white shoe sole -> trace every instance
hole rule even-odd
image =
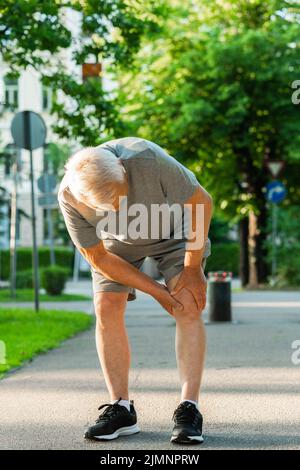
[[[112,434],[106,435],[93,436],[94,439],[105,440],[112,440],[118,438],[119,436],[123,436],[135,434],[141,431],[138,425],[136,424],[134,425],[120,428]]]
[[[200,436],[187,436],[191,441],[195,441],[195,440],[199,442],[203,442],[204,440],[202,435]]]

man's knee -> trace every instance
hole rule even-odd
[[[178,322],[190,323],[199,321],[202,312],[197,306],[194,298],[190,291],[186,289],[182,289],[176,297],[179,302],[183,305],[183,310],[175,310],[173,313],[176,320]]]
[[[99,292],[94,295],[94,304],[95,312],[97,319],[104,323],[109,320],[123,315],[125,311],[127,299],[127,293],[105,292]]]
[[[174,317],[177,323],[191,323],[198,322],[201,318],[201,310],[200,310],[196,308],[184,308],[184,310],[180,311],[174,312]]]

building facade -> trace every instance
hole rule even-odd
[[[29,152],[25,150],[16,150],[12,148],[13,141],[11,133],[11,124],[14,116],[18,111],[30,110],[39,114],[45,122],[47,129],[47,142],[55,141],[55,137],[51,131],[51,125],[54,117],[50,116],[51,98],[51,90],[43,87],[38,74],[34,69],[28,69],[22,72],[17,80],[6,79],[8,69],[3,63],[0,67],[0,82],[2,87],[0,125],[0,147],[1,151],[0,170],[0,186],[2,190],[0,226],[0,247],[7,248],[9,244],[9,223],[8,219],[9,207],[9,200],[14,186],[13,169],[13,162],[17,151],[20,162],[20,169],[17,180],[18,195],[17,202],[19,220],[17,237],[19,246],[30,246],[32,242],[31,223],[30,219],[31,211],[30,168]],[[37,236],[39,245],[44,245],[44,212],[42,207],[38,205],[38,197],[39,193],[36,183],[37,178],[43,173],[44,150],[41,148],[33,151],[36,204]]]
[[[20,111],[29,110],[38,113],[43,119],[47,128],[47,134],[46,143],[64,143],[52,132],[52,125],[56,118],[50,114],[52,99],[52,90],[44,87],[39,74],[35,69],[29,67],[21,72],[18,79],[8,79],[9,65],[0,62],[0,158],[0,195],[0,248],[9,248],[10,232],[9,214],[10,199],[14,183],[13,170],[9,156],[8,148],[13,142],[11,131],[11,125],[14,115]],[[25,150],[19,150],[20,169],[17,182],[18,192],[18,217],[17,242],[18,246],[32,246],[31,210],[30,165],[29,152]],[[37,233],[37,239],[39,246],[47,244],[47,233],[45,221],[46,217],[44,208],[39,205],[37,197],[41,194],[37,186],[37,180],[44,170],[44,148],[33,150]],[[64,12],[64,20],[74,39],[80,34],[81,26],[81,14],[66,8]],[[73,47],[71,47],[59,53],[59,58],[73,75],[81,79],[81,69],[72,62]],[[75,143],[68,142],[71,151],[76,148]]]

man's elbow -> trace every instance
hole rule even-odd
[[[213,199],[211,194],[209,194],[206,190],[206,196],[207,204],[211,207],[213,207]]]
[[[205,189],[200,185],[199,184],[199,188],[198,193],[200,197],[201,203],[203,203],[208,206],[212,207],[213,205],[213,199],[211,194]]]

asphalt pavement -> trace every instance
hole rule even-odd
[[[7,376],[0,383],[0,412],[1,418],[0,449],[92,449],[96,450],[125,449],[188,449],[168,443],[172,426],[172,413],[179,400],[179,387],[174,350],[175,325],[173,319],[150,297],[139,292],[137,301],[128,303],[127,322],[132,349],[131,397],[135,402],[141,431],[138,435],[123,437],[108,443],[87,441],[83,439],[83,428],[96,419],[98,406],[108,400],[102,374],[99,368],[95,346],[93,329],[64,342],[59,348],[39,356],[19,370]],[[242,292],[233,294],[233,324],[207,324],[208,350],[200,406],[205,419],[204,432],[205,441],[200,449],[300,449],[300,366],[292,363],[292,342],[300,337],[300,292]],[[91,303],[77,304],[91,314]],[[72,303],[72,311],[77,306]],[[204,317],[208,319],[206,310]]]

